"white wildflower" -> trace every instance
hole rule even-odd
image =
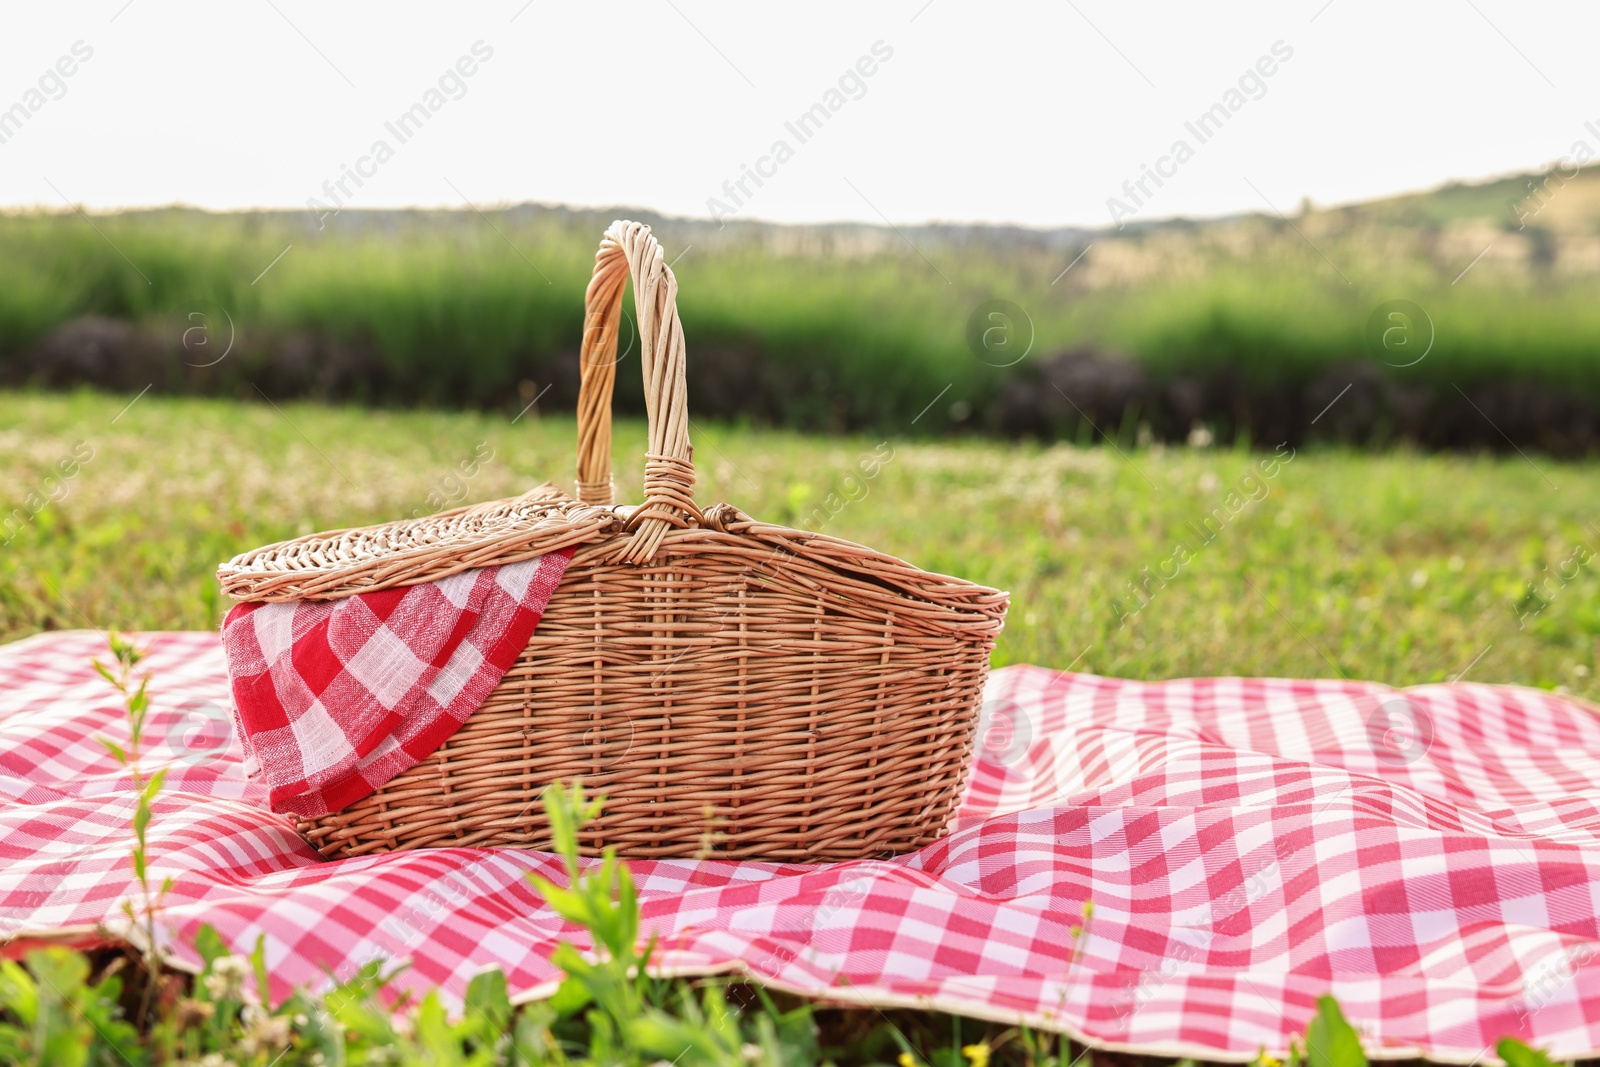
[[[235,955],[221,957],[214,961],[211,967],[211,973],[206,976],[205,983],[207,989],[214,999],[241,1000],[246,976],[250,973],[250,962],[243,957]]]

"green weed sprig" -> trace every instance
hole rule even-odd
[[[125,636],[112,632],[107,635],[112,658],[109,664],[96,659],[93,664],[97,672],[122,695],[129,727],[129,742],[126,750],[106,737],[97,738],[118,763],[129,771],[136,791],[136,807],[132,822],[135,841],[131,853],[131,863],[141,891],[142,902],[137,908],[132,900],[123,901],[123,911],[136,928],[142,928],[151,970],[151,980],[146,984],[141,1002],[139,1021],[147,1020],[162,958],[156,927],[156,914],[162,901],[173,885],[172,877],[167,877],[154,892],[150,884],[146,832],[152,815],[153,801],[165,781],[166,769],[159,770],[146,780],[140,762],[144,725],[150,704],[148,692],[149,672],[135,676],[135,669],[146,654]]]

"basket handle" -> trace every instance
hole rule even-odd
[[[650,560],[669,528],[696,525],[703,519],[691,496],[695,479],[687,417],[684,337],[676,305],[677,283],[654,236],[645,224],[618,220],[607,229],[596,256],[595,268],[585,295],[585,327],[580,353],[580,390],[578,404],[577,493],[580,502],[608,506],[615,502],[611,471],[612,420],[611,409],[623,293],[630,275],[633,281],[648,421],[648,439],[644,478],[644,503],[629,516],[630,539],[619,550],[618,557],[634,564]]]

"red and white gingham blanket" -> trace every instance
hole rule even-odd
[[[228,614],[221,629],[232,683],[235,722],[243,740],[247,773],[262,778],[271,810],[310,817],[337,811],[368,795],[439,748],[484,701],[527,645],[572,555],[570,549],[516,563],[465,571],[434,582],[355,595],[339,600],[238,604]]]
[[[1243,1060],[1302,1031],[1318,996],[1332,991],[1378,1057],[1473,1062],[1509,1033],[1570,1059],[1600,1052],[1600,846],[1600,723],[1588,707],[1540,691],[1469,684],[1392,690],[1362,682],[1208,679],[1149,684],[1016,666],[994,674],[971,785],[953,835],[909,857],[820,866],[680,861],[634,862],[647,931],[660,935],[660,966],[674,972],[743,971],[779,988],[848,1002],[944,1009],[1065,1031],[1104,1047]],[[163,919],[176,957],[196,962],[190,939],[207,922],[243,952],[263,933],[277,992],[347,974],[372,957],[413,961],[398,983],[458,1002],[474,972],[498,965],[521,997],[548,995],[557,977],[547,958],[558,938],[584,939],[544,907],[524,876],[562,877],[551,856],[509,850],[439,849],[322,863],[242,772],[241,752],[228,739],[227,676],[214,634],[150,634],[153,708],[147,729],[148,765],[171,768],[149,829],[153,879],[174,878]],[[93,736],[126,737],[116,696],[88,666],[105,645],[97,634],[67,631],[0,648],[0,933],[59,935],[121,925],[120,902],[130,895],[130,785]],[[1075,957],[1070,932],[1088,898],[1096,911]]]

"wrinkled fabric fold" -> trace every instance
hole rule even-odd
[[[438,749],[483,702],[528,643],[571,556],[570,550],[511,564],[466,571],[433,582],[324,601],[237,604],[225,618],[222,633],[233,698],[235,723],[245,751],[247,772],[263,779],[272,811],[310,818],[335,812],[367,796]]]

